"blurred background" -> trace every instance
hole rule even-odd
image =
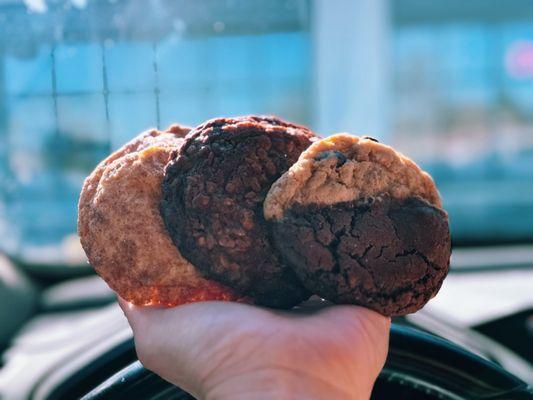
[[[0,250],[42,288],[61,279],[90,273],[76,235],[77,202],[82,182],[103,157],[143,130],[152,127],[164,128],[174,122],[196,125],[212,117],[270,113],[306,125],[324,136],[340,131],[373,136],[401,150],[434,176],[450,216],[454,250],[452,272],[439,296],[427,308],[447,316],[463,328],[475,326],[514,349],[524,360],[533,361],[533,102],[533,2],[527,0],[221,0],[0,0]],[[498,319],[512,325],[490,325]]]
[[[76,202],[83,179],[104,156],[147,127],[165,127],[174,122],[194,125],[213,117],[255,113],[272,114],[307,125],[325,136],[340,131],[374,136],[406,153],[434,175],[451,218],[454,242],[458,244],[532,241],[533,237],[533,4],[527,0],[473,0],[465,1],[385,0],[372,1],[238,0],[224,1],[150,0],[144,8],[132,0],[0,0],[0,16],[0,247],[5,251],[31,261],[61,261],[68,256],[69,245],[75,242]]]

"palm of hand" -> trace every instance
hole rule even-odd
[[[384,363],[387,351],[390,320],[364,308],[353,306],[334,306],[286,312],[276,311],[237,303],[217,302],[196,303],[169,309],[155,308],[141,308],[120,302],[133,330],[138,357],[143,364],[167,380],[181,387],[200,399],[279,398],[368,398],[375,380]]]

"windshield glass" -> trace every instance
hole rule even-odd
[[[76,236],[77,201],[83,180],[103,157],[149,126],[163,128],[175,122],[193,126],[212,117],[251,114],[272,114],[308,126],[325,136],[340,131],[372,136],[396,147],[426,168],[435,177],[450,219],[455,244],[532,240],[533,236],[533,5],[520,0],[475,2],[395,0],[353,2],[351,13],[329,1],[281,0],[152,0],[142,3],[132,0],[3,0],[0,9],[0,250],[35,263],[76,263],[84,261]]]

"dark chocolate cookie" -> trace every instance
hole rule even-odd
[[[447,220],[444,212],[416,196],[402,200],[394,199],[388,196],[334,204],[329,206],[307,205],[295,205],[285,212],[284,218],[274,224],[274,234],[276,245],[294,267],[305,286],[315,293],[333,302],[358,304],[390,316],[404,315],[418,310],[438,291],[447,272],[450,252],[450,238]]]
[[[160,210],[167,229],[179,251],[207,277],[228,285],[264,305],[283,308],[290,307],[306,299],[309,295],[292,270],[284,264],[272,244],[263,214],[263,201],[271,185],[292,165],[315,138],[314,134],[306,128],[288,123],[273,117],[251,117],[214,119],[194,129],[186,138],[185,143],[167,166],[162,186],[163,194]]]
[[[442,210],[439,196],[431,177],[420,169],[413,161],[371,138],[360,138],[344,134],[339,134],[316,142],[303,152],[299,159],[271,188],[264,203],[264,215],[270,221],[276,247],[296,272],[307,289],[333,302],[359,304],[391,316],[402,315],[416,311],[437,293],[448,271],[451,246],[447,214]]]

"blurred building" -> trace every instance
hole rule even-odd
[[[533,3],[527,0],[357,0],[152,0],[141,3],[133,0],[0,0],[0,245],[9,252],[30,257],[56,256],[58,244],[75,231],[77,198],[83,179],[103,156],[149,126],[165,127],[174,121],[194,125],[218,115],[273,114],[308,125],[325,135],[340,131],[372,135],[394,145],[424,165],[436,177],[451,217],[453,232],[457,243],[533,239]]]

